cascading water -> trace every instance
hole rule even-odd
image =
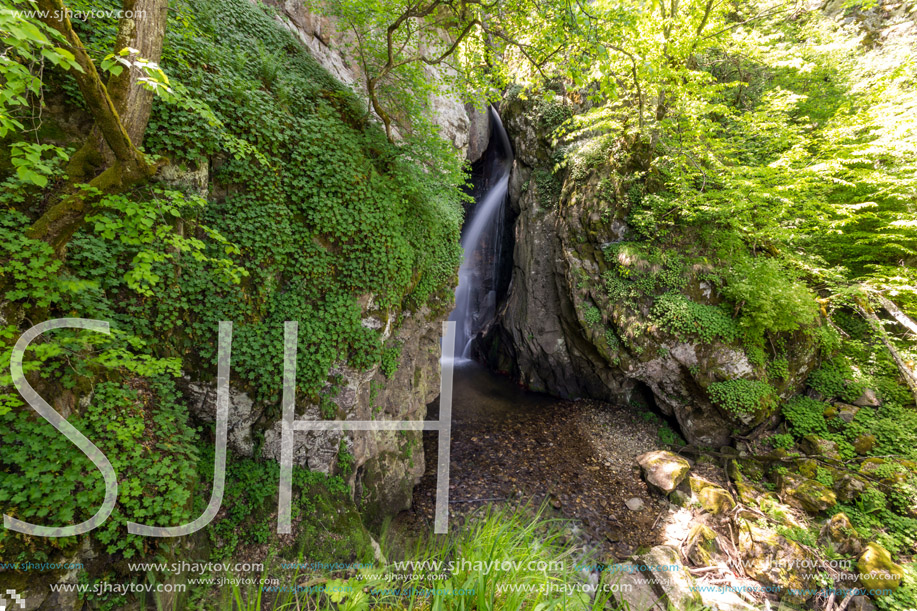
[[[449,319],[456,322],[455,356],[457,361],[469,359],[472,340],[492,322],[496,311],[496,282],[499,271],[499,263],[503,230],[504,207],[508,189],[509,176],[513,161],[512,148],[499,116],[491,106],[490,111],[492,131],[497,150],[490,167],[486,169],[487,188],[476,204],[461,241],[464,252],[464,259],[459,271],[459,282],[455,293],[456,305]]]

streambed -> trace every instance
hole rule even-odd
[[[647,418],[640,408],[610,405],[594,401],[567,401],[528,391],[470,360],[456,366],[454,376],[450,487],[450,529],[459,528],[467,515],[489,503],[547,503],[549,512],[576,521],[604,552],[622,559],[640,547],[662,544],[662,529],[656,527],[670,508],[664,500],[650,493],[633,459],[639,454],[659,447],[657,420]],[[429,431],[423,434],[427,468],[413,495],[412,508],[398,516],[397,526],[431,533],[435,501],[437,434]],[[639,497],[643,507],[635,511],[627,508],[625,500]],[[438,419],[438,399],[428,407],[428,419]]]

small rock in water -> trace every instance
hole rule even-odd
[[[634,511],[638,511],[644,506],[644,502],[640,498],[636,497],[632,497],[625,502],[625,504],[630,510]]]

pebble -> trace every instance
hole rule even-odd
[[[625,502],[625,506],[632,511],[637,511],[643,508],[644,502],[640,498],[636,497],[632,497]]]

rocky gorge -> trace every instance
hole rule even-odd
[[[111,320],[112,338],[93,341],[71,330],[42,339],[26,356],[25,379],[113,461],[120,487],[110,520],[95,533],[50,540],[5,528],[0,534],[0,592],[16,592],[27,609],[256,609],[539,608],[907,610],[917,608],[917,377],[914,373],[913,201],[908,113],[915,107],[906,69],[915,49],[914,11],[903,4],[805,6],[789,17],[711,4],[618,14],[615,7],[507,6],[483,19],[476,3],[404,9],[375,3],[193,0],[168,9],[168,35],[157,51],[128,21],[67,26],[89,63],[76,70],[64,52],[32,98],[39,149],[1,139],[4,185],[2,273],[4,363],[15,362],[14,339],[39,319],[78,317]],[[4,374],[0,418],[0,509],[22,521],[71,523],[92,515],[107,488],[90,462],[21,402],[21,379]],[[473,572],[479,598],[393,598],[378,586],[438,585],[420,571],[378,573],[401,560],[504,552],[513,545],[470,539],[492,526],[521,529],[520,555],[557,552],[590,568],[525,578],[587,593],[580,597],[517,598]],[[298,430],[293,437],[293,532],[277,533],[282,442],[283,324],[298,320],[295,419],[370,422],[436,420],[444,399],[451,402],[450,537],[429,536],[441,477],[439,435],[418,430]],[[216,517],[192,536],[159,540],[125,534],[128,522],[176,525],[200,516],[215,484],[217,323],[233,320],[226,485]],[[76,592],[115,583],[197,585],[187,573],[134,568],[150,558],[262,566],[261,585],[278,570],[288,590],[212,586],[161,596]],[[136,120],[117,93],[120,73],[157,95],[141,125],[108,131],[82,80],[94,64],[111,75],[97,84],[126,123]],[[128,166],[113,138],[130,132],[146,179],[127,172],[112,186],[92,181]],[[443,322],[458,320],[470,341],[460,354],[442,355]],[[110,50],[127,35],[158,65]],[[60,226],[72,202],[79,217],[65,237],[40,233]],[[333,586],[352,593],[299,596],[297,588]],[[10,566],[38,560],[60,568],[30,573]],[[283,573],[307,561],[336,569]],[[487,231],[472,228],[489,200]],[[562,21],[568,10],[593,29]]]

